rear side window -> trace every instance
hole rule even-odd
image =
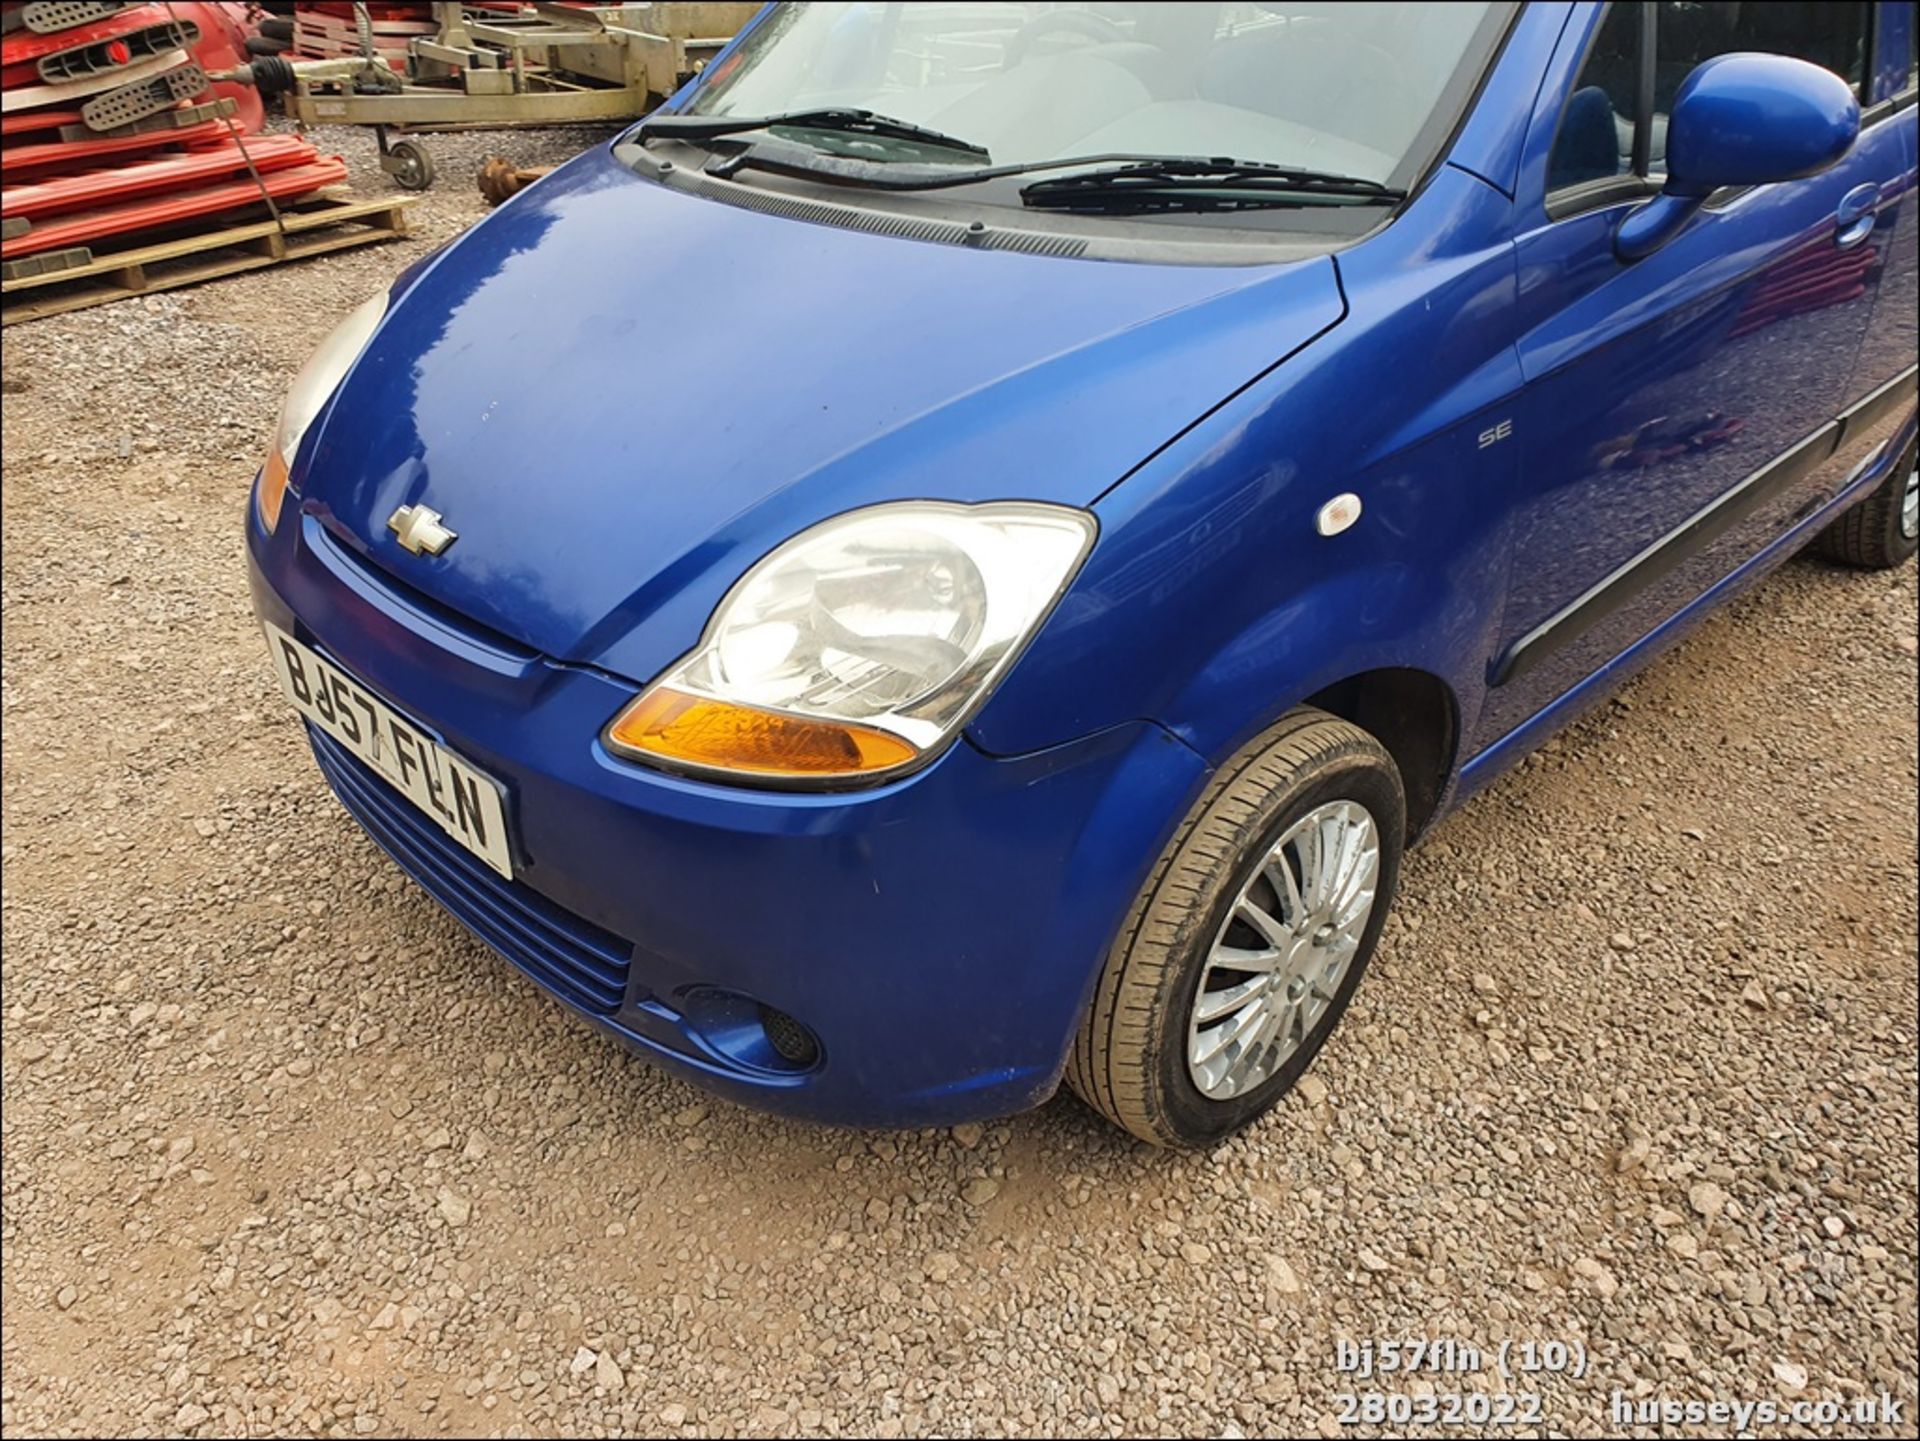
[[[1845,78],[1858,94],[1865,84],[1871,7],[1865,3],[1808,3],[1799,0],[1659,0],[1655,3],[1611,4],[1588,52],[1564,112],[1550,161],[1549,191],[1557,191],[1614,177],[1656,177],[1664,173],[1667,123],[1675,95],[1689,73],[1705,60],[1734,51],[1785,54],[1820,65]]]

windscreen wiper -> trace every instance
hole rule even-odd
[[[1032,208],[1133,213],[1163,210],[1228,210],[1261,206],[1299,206],[1327,200],[1388,204],[1404,200],[1407,193],[1361,177],[1224,158],[1165,157],[1037,181],[1021,188],[1021,200]]]
[[[813,178],[888,192],[920,192],[959,188],[1046,171],[1074,169],[1082,172],[1028,185],[1020,192],[1026,204],[1039,208],[1123,211],[1235,209],[1259,206],[1298,206],[1316,203],[1313,197],[1362,203],[1397,203],[1406,193],[1362,178],[1256,162],[1124,152],[1068,156],[1021,163],[960,166],[906,161],[881,164],[768,139],[704,167],[707,174],[726,179],[748,168]]]
[[[796,111],[761,117],[667,115],[648,118],[633,132],[636,140],[660,137],[700,141],[777,127],[818,130],[912,142],[976,157],[983,162],[990,161],[988,149],[927,127],[857,108],[825,108]]]

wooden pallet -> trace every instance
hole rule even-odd
[[[392,197],[363,202],[324,193],[280,209],[285,233],[269,218],[230,225],[110,253],[95,250],[92,260],[81,266],[0,281],[0,325],[7,325],[244,272],[341,249],[398,238],[408,233],[405,211],[419,197]]]

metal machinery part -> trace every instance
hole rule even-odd
[[[155,24],[108,38],[81,44],[41,56],[35,64],[43,84],[55,85],[128,67],[139,61],[165,55],[174,50],[190,50],[200,38],[200,27],[189,21]]]
[[[104,18],[125,7],[126,0],[41,0],[41,2],[6,7],[4,29],[9,30],[23,26],[34,33],[54,33]]]
[[[88,130],[98,133],[115,131],[171,112],[180,102],[191,100],[208,89],[208,78],[197,64],[191,62],[154,76],[115,88],[93,97],[81,106],[81,119]]]
[[[549,171],[551,166],[517,167],[507,156],[495,154],[484,158],[476,175],[477,188],[490,205],[498,205]]]
[[[636,118],[660,102],[711,58],[760,7],[751,3],[630,3],[582,9],[537,0],[521,15],[480,18],[458,3],[435,3],[436,34],[409,41],[408,75],[402,78],[373,56],[251,65],[213,77],[255,84],[265,93],[284,93],[287,112],[302,125],[363,124],[375,126],[383,166],[404,188],[423,189],[432,181],[432,159],[418,140],[388,142],[386,129],[426,130],[459,126],[545,125]]]

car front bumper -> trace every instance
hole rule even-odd
[[[829,1122],[886,1126],[936,1125],[1015,1112],[1050,1096],[1099,965],[1139,885],[1205,776],[1200,758],[1156,724],[1132,722],[1026,757],[992,758],[964,739],[919,773],[871,790],[833,795],[763,791],[674,777],[611,756],[597,737],[636,688],[594,669],[548,660],[472,628],[368,566],[322,516],[290,502],[272,537],[249,512],[250,575],[256,612],[331,658],[505,786],[516,857],[513,881],[488,871],[325,735],[311,740],[334,793],[396,861],[480,938],[581,1015],[668,1070],[740,1102]],[[795,1066],[769,1043],[764,1006],[798,1020],[818,1040],[818,1058]]]

